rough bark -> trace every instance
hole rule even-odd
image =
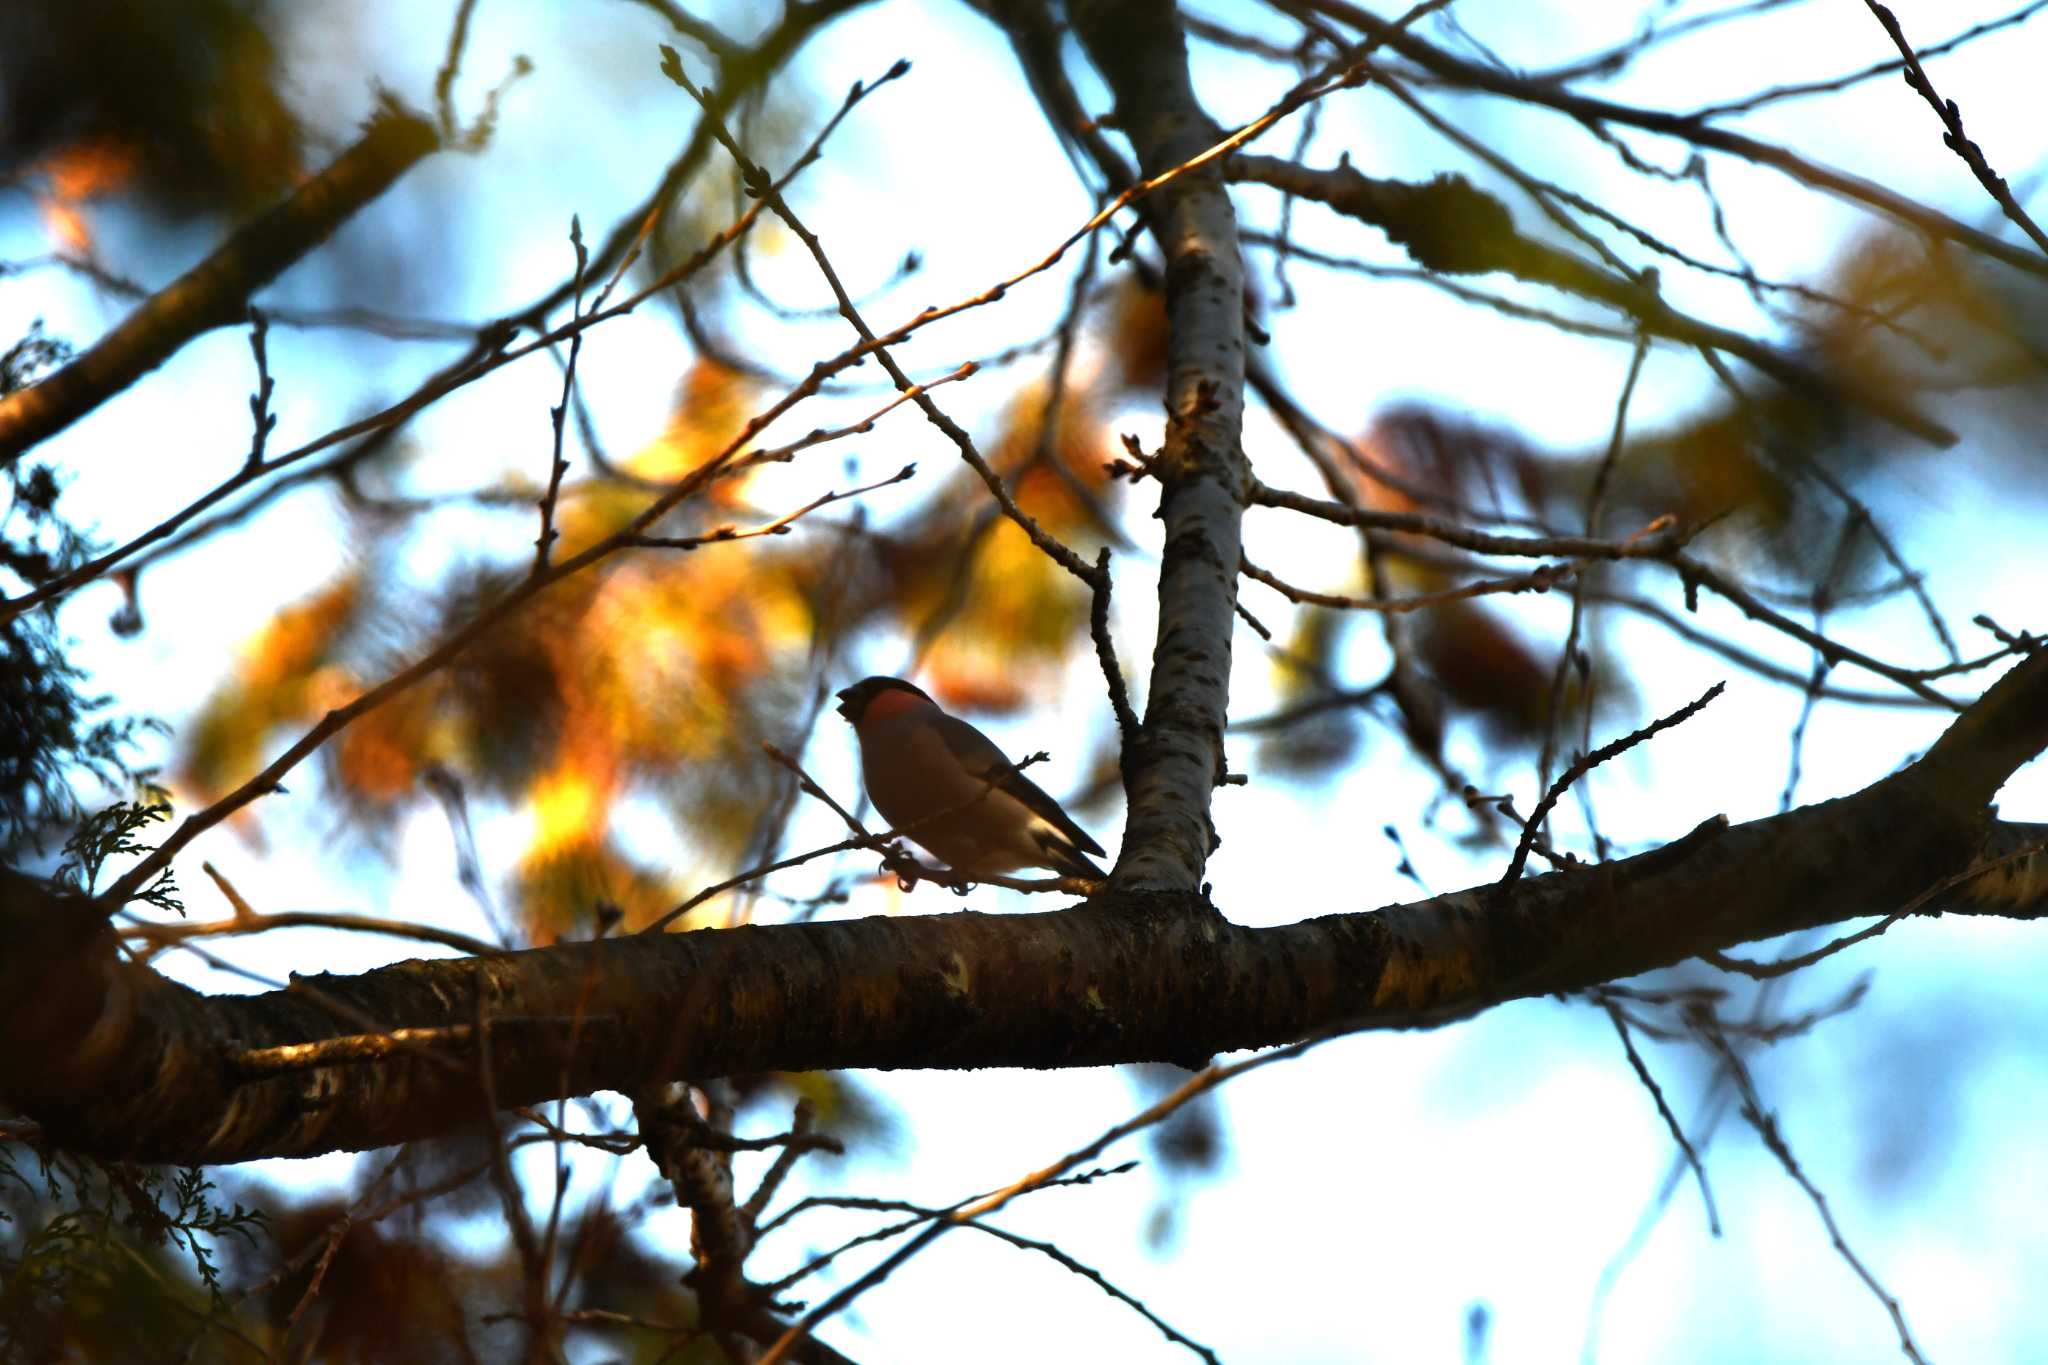
[[[1170,330],[1164,446],[1151,467],[1163,488],[1159,515],[1165,527],[1158,595],[1159,618],[1143,725],[1125,764],[1129,820],[1115,875],[1120,888],[1192,892],[1217,841],[1209,798],[1226,773],[1223,743],[1242,514],[1248,474],[1241,446],[1245,342],[1242,264],[1234,212],[1219,173],[1207,167],[1175,178],[1148,196],[1146,211],[1165,261],[1164,290]],[[1222,135],[1203,112],[1190,83],[1184,36],[1171,0],[1097,0],[1071,6],[1076,32],[1116,99],[1116,121],[1138,154],[1142,175],[1155,178],[1210,148]]]
[[[1917,763],[1855,795],[1735,827],[1710,823],[1668,847],[1630,859],[1271,929],[1237,928],[1185,892],[1120,892],[1060,913],[1000,916],[971,913],[733,929],[574,944],[487,957],[408,962],[354,977],[296,977],[291,990],[250,997],[203,997],[118,958],[95,918],[27,878],[0,879],[0,985],[11,1005],[0,1023],[0,1100],[41,1122],[53,1140],[73,1149],[141,1160],[212,1163],[370,1147],[441,1133],[486,1112],[473,1026],[490,1019],[492,1091],[502,1106],[676,1079],[789,1069],[1059,1067],[1161,1059],[1196,1065],[1215,1052],[1283,1043],[1329,1027],[1405,1027],[1446,1022],[1509,999],[1579,989],[1759,938],[1901,908],[1916,894],[2025,841],[1990,819],[1987,803],[2007,774],[2048,745],[2048,651],[2016,666]],[[234,1065],[240,1051],[361,1033],[366,1025],[459,1030],[447,1046],[380,1060],[251,1077]],[[2038,856],[1974,894],[1959,886],[1939,902],[1948,909],[2032,916],[2048,909]]]

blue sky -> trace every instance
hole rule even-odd
[[[1458,1361],[1472,1305],[1486,1305],[1493,1362],[1578,1359],[1597,1282],[1667,1173],[1672,1145],[1601,1013],[1539,999],[1436,1033],[1347,1039],[1224,1088],[1230,1152],[1220,1174],[1176,1184],[1151,1170],[1019,1202],[1002,1224],[1055,1240],[1229,1361]],[[1930,1360],[2029,1359],[2048,1345],[2029,1296],[2048,1268],[2032,1219],[2048,1192],[2048,1162],[2029,1135],[2041,1120],[2039,931],[2020,924],[1913,921],[1795,981],[1787,1001],[1807,1007],[1876,972],[1862,1009],[1757,1059],[1758,1082],[1857,1250],[1897,1296]],[[1091,209],[992,30],[958,7],[890,0],[839,23],[796,67],[818,100],[786,106],[807,122],[846,86],[909,56],[914,73],[870,100],[794,198],[857,293],[917,248],[925,270],[869,310],[882,323],[983,288],[1043,254]],[[521,51],[536,58],[487,152],[430,161],[375,211],[415,232],[430,275],[340,281],[316,258],[281,281],[278,302],[350,295],[474,319],[526,300],[565,273],[567,221],[613,222],[691,114],[654,68],[659,22],[638,8],[486,3],[461,92],[473,103]],[[1696,1190],[1683,1185],[1605,1301],[1594,1358],[1610,1361],[1881,1359],[1896,1350],[1886,1315],[1834,1254],[1809,1203],[1732,1118],[1708,1152],[1726,1235],[1709,1239]],[[1408,285],[1363,282],[1295,267],[1300,306],[1270,320],[1276,362],[1329,427],[1352,432],[1395,401],[1423,399],[1570,450],[1604,441],[1629,358],[1627,345],[1557,336]],[[1379,826],[1398,823],[1429,887],[1444,891],[1497,875],[1503,851],[1463,848],[1457,820],[1422,826],[1436,783],[1379,729],[1350,773],[1308,785],[1261,781],[1219,793],[1215,899],[1240,923],[1277,923],[1413,898]],[[112,588],[81,592],[62,618],[98,683],[175,721],[202,700],[241,639],[345,562],[333,507],[309,496],[150,574],[140,639],[111,637]],[[1184,1356],[1141,1320],[1049,1262],[959,1231],[871,1293],[828,1335],[859,1358],[1038,1360],[1056,1352],[1139,1361]],[[910,1121],[906,1148],[801,1170],[791,1196],[827,1188],[942,1203],[1014,1180],[1125,1117],[1143,1102],[1119,1071],[868,1076]],[[1697,720],[1594,776],[1610,836],[1645,842],[1676,836],[1717,811],[1739,820],[1775,810],[1798,697],[1629,625],[1644,719],[1730,676],[1730,694]],[[233,467],[246,449],[247,339],[225,330],[191,345],[158,374],[45,448],[71,478],[65,509],[120,538]],[[1874,502],[1949,614],[2039,629],[2041,482],[2018,487],[1988,422],[1983,443],[1892,467]],[[214,913],[200,859],[219,863],[259,907],[368,909],[481,930],[455,883],[446,825],[430,804],[394,831],[388,871],[345,858],[311,779],[264,810],[261,842],[226,827],[197,842],[178,869],[199,913]],[[1614,99],[1679,109],[1884,58],[1889,44],[1860,5],[1811,3],[1691,35],[1605,89]],[[1891,78],[1827,100],[1790,102],[1739,126],[1990,228],[1993,214],[1916,97]],[[349,20],[306,6],[279,35],[302,107],[338,141],[368,108],[370,76],[425,104],[446,16],[391,2]],[[459,488],[507,467],[543,471],[558,371],[539,357],[463,392],[416,422],[416,489]],[[1697,198],[1638,180],[1560,117],[1467,98],[1445,107],[1530,169],[1638,213],[1682,245],[1720,258]],[[274,335],[281,445],[315,436],[426,371],[435,353],[321,332]],[[1814,278],[1866,219],[1773,173],[1720,157],[1709,163],[1739,242],[1765,276]],[[1935,64],[1990,159],[2024,192],[2041,164],[2036,77],[2048,40],[2026,25]],[[690,350],[666,317],[650,309],[591,335],[580,379],[609,446],[630,451],[659,432]],[[1307,159],[1408,178],[1472,166],[1385,97],[1363,89],[1330,101]],[[1928,713],[1825,709],[1809,732],[1802,800],[1843,794],[1891,770],[1939,731]],[[1459,20],[1519,65],[1539,67],[1625,38],[1636,7],[1460,2]],[[932,372],[1046,328],[1066,298],[1056,271],[918,340],[909,358]],[[1054,746],[1051,786],[1072,785],[1108,715],[1086,659],[1039,716],[989,727],[1014,750]],[[48,271],[0,282],[0,337],[40,315],[58,335],[89,338],[121,313],[76,280]],[[418,951],[361,936],[281,934],[230,953],[262,971],[357,970]],[[1247,549],[1295,582],[1339,582],[1353,543],[1264,513],[1251,519]],[[1284,73],[1198,47],[1197,86],[1222,122],[1256,116],[1287,86]],[[407,564],[424,575],[453,555],[520,554],[529,522],[476,513],[416,539]],[[1695,357],[1653,350],[1631,420],[1654,428],[1712,393]],[[941,437],[901,410],[852,450],[870,478],[912,459],[937,472],[956,459]],[[1728,325],[1774,334],[1738,285],[1666,273],[1673,302]],[[1894,657],[1934,662],[1909,613],[1890,607],[1844,618],[1843,635]],[[740,335],[790,372],[844,343],[828,323]],[[1461,733],[1454,754],[1482,783],[1533,802],[1534,773]],[[1123,654],[1139,662],[1152,629],[1143,549],[1117,597]],[[2000,10],[1947,1],[1895,6],[1909,34],[1928,43]],[[144,255],[141,235],[107,215],[107,255],[154,281],[205,246]],[[1246,445],[1268,483],[1315,488],[1268,422],[1253,418]],[[763,284],[792,303],[825,297],[802,252],[763,254]],[[856,790],[851,743],[828,716],[808,759],[835,792]],[[485,867],[512,868],[528,833],[523,812],[502,810],[479,822]],[[855,1222],[824,1217],[764,1247],[754,1270],[772,1273]],[[1688,1116],[1706,1075],[1698,1055],[1652,1048],[1651,1063]],[[1268,704],[1271,672],[1244,636],[1232,697],[1239,715]],[[0,260],[48,250],[35,217],[0,204]],[[1803,671],[1807,656],[1707,606],[1700,621]],[[800,501],[840,466],[838,449],[753,491]],[[1009,390],[989,377],[946,391],[949,412],[986,421]],[[694,872],[687,838],[641,812],[628,837]],[[2048,783],[2036,767],[2001,798],[2009,817],[2048,820]],[[1536,637],[1562,626],[1564,602],[1521,599]],[[1175,1209],[1167,1251],[1148,1251],[1144,1232],[1162,1201]],[[830,813],[805,814],[792,846],[836,838]],[[1375,677],[1374,631],[1356,631],[1355,678]],[[207,989],[248,989],[185,961],[175,971]],[[864,663],[883,671],[902,658],[902,641],[877,640]],[[1134,408],[1118,424],[1156,441],[1157,409]],[[871,500],[878,516],[920,497],[916,482]],[[1357,242],[1305,209],[1302,233]],[[1154,535],[1140,496],[1126,518],[1134,538]],[[1246,219],[1270,224],[1272,201],[1244,194]],[[828,401],[796,414],[795,433],[835,414]],[[681,1215],[663,1216],[679,1259],[688,1245]],[[928,889],[905,912],[955,908]],[[1680,149],[1634,137],[1670,165]],[[1286,152],[1292,124],[1258,147]]]

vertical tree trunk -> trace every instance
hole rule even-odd
[[[1129,824],[1117,873],[1122,884],[1135,889],[1195,890],[1217,838],[1210,814],[1211,793],[1226,771],[1223,746],[1244,493],[1249,477],[1241,446],[1245,360],[1243,271],[1234,212],[1219,171],[1206,167],[1162,185],[1145,202],[1163,256],[1169,329],[1166,439],[1153,467],[1161,483],[1165,540],[1159,585],[1159,616],[1142,733],[1127,766]],[[1178,14],[1168,0],[1093,0],[1071,6],[1081,42],[1117,98],[1116,120],[1137,151],[1143,176],[1154,178],[1206,150],[1221,137],[1194,97]]]

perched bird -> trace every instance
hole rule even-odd
[[[971,878],[1034,867],[1101,880],[1106,874],[1085,855],[1105,852],[1048,794],[1016,770],[999,748],[971,724],[945,713],[923,690],[899,678],[873,675],[839,692],[839,712],[855,727],[867,793],[883,817],[954,870]]]

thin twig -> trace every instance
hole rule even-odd
[[[552,432],[552,448],[549,475],[543,496],[539,499],[540,531],[535,543],[535,559],[530,573],[536,577],[547,570],[553,542],[559,537],[553,523],[563,478],[569,467],[563,453],[565,421],[575,390],[576,369],[584,334],[579,330],[571,337],[564,367],[560,401],[550,409]],[[579,217],[572,214],[570,234],[575,260],[572,318],[582,318],[585,274],[588,264],[588,254],[582,236]]]
[[[1702,528],[1679,528],[1667,516],[1622,541],[1562,535],[1505,536],[1476,529],[1436,516],[1344,505],[1254,483],[1248,495],[1248,503],[1299,512],[1334,524],[1423,536],[1481,554],[1526,557],[1555,557],[1592,560],[1671,560]]]
[[[1321,13],[1378,38],[1435,77],[1457,85],[1556,110],[1595,130],[1611,123],[1640,128],[1736,156],[1773,169],[1807,185],[1869,208],[1939,239],[1952,242],[2037,276],[2048,276],[2048,260],[1863,178],[1813,162],[1784,148],[1707,124],[1689,115],[1635,107],[1459,58],[1347,0],[1283,0],[1282,8]]]
[[[1588,754],[1581,755],[1546,791],[1526,822],[1508,868],[1496,888],[1505,888],[1518,879],[1544,820],[1559,797],[1579,778],[1594,768],[1662,732],[1686,721],[1712,701],[1725,689],[1725,682],[1717,682],[1696,699],[1675,711]]]
[[[1566,562],[1543,565],[1525,574],[1478,581],[1449,589],[1386,600],[1316,592],[1291,585],[1246,559],[1241,559],[1240,572],[1271,587],[1295,602],[1338,609],[1385,613],[1405,613],[1489,595],[1547,591],[1559,583],[1577,576],[1585,566],[1579,562]]]
[[[526,1318],[537,1348],[556,1335],[546,1317],[550,1302],[547,1290],[548,1266],[542,1261],[539,1247],[511,1161],[500,1119],[495,1066],[491,1043],[492,1020],[486,991],[477,989],[474,1031],[477,1075],[480,1086],[484,1121],[490,1141],[489,1177],[499,1196],[502,1213],[518,1253],[526,1299]]]
[[[1833,93],[1873,78],[1901,71],[1905,64],[1903,59],[1887,59],[1839,77],[1771,88],[1740,100],[1699,108],[1684,116],[1688,120],[1698,122],[1749,112],[1773,103],[1820,94]],[[1918,55],[1922,60],[1945,54],[1989,33],[2021,23],[2048,6],[2048,0],[2033,0],[2012,13],[1980,23],[1945,41],[1919,50]]]
[[[674,50],[663,46],[664,73],[700,103],[713,132],[740,169],[742,181],[803,242],[837,300],[839,314],[850,323],[899,390],[909,394],[918,387],[901,368],[885,342],[868,326],[823,250],[821,242],[796,215],[763,170],[746,155],[711,109],[708,94],[690,80]],[[1003,510],[1041,551],[1083,583],[1092,583],[1092,568],[1020,507],[976,447],[970,435],[921,392],[914,399],[930,421],[957,447],[963,459],[981,478]],[[950,314],[1000,297],[1007,288],[1053,265],[1072,245],[1107,220],[1115,205],[1097,214],[1038,265],[967,301],[946,310],[924,309],[904,330],[922,326]]]
[[[1207,1067],[1149,1107],[1048,1166],[986,1196],[953,1206],[903,1247],[855,1281],[842,1288],[781,1335],[756,1365],[776,1365],[819,1323],[846,1307],[851,1301],[948,1230],[996,1212],[1015,1198],[1058,1182],[1077,1166],[1093,1160],[1116,1141],[1162,1122],[1192,1100],[1247,1072],[1298,1057],[1323,1043],[1352,1031],[1353,1024],[1341,1021],[1292,1044],[1234,1062]],[[1469,1015],[1470,1010],[1420,1010],[1395,1026],[1435,1027]]]
[[[31,609],[57,599],[107,573],[112,567],[178,532],[199,515],[263,477],[299,463],[320,452],[356,438],[388,432],[442,398],[515,361],[551,349],[593,327],[632,312],[638,305],[701,271],[754,226],[762,207],[757,203],[701,247],[640,290],[609,307],[597,308],[559,327],[547,330],[541,320],[549,303],[475,330],[476,344],[470,354],[431,377],[407,397],[370,416],[345,425],[257,467],[246,466],[168,518],[125,543],[19,597],[0,600],[0,625]],[[824,140],[868,88],[857,87],[840,110],[777,183],[779,189],[819,157]],[[863,358],[865,351],[831,362],[790,388],[806,394],[822,389],[827,379]],[[540,332],[530,343],[515,347],[508,344],[522,322]],[[815,23],[834,5],[820,2],[800,12],[805,21]],[[217,520],[228,525],[251,509],[245,504]],[[278,480],[248,500],[258,504],[286,480]],[[351,452],[331,462],[336,470],[352,467]],[[612,259],[609,246],[595,258],[599,264]],[[903,339],[904,334],[889,333],[884,345]],[[652,219],[640,220],[642,236]],[[573,292],[573,282],[559,292]]]
[[[1591,693],[1590,663],[1584,663],[1579,647],[1585,612],[1585,582],[1574,583],[1568,629],[1552,674],[1545,718],[1545,732],[1538,763],[1539,782],[1547,785],[1551,779],[1568,671],[1576,665],[1585,667],[1581,680],[1582,691]],[[1583,531],[1588,538],[1598,538],[1607,488],[1622,451],[1632,398],[1648,352],[1648,336],[1639,334],[1616,408],[1608,446],[1597,468],[1586,506]],[[1585,712],[1590,717],[1590,703]]]
[[[1109,628],[1110,599],[1113,581],[1110,550],[1107,546],[1099,548],[1091,590],[1090,630],[1118,728],[1120,740],[1120,756],[1127,756],[1141,735],[1141,725],[1131,703],[1126,682],[1118,662]]]
[[[263,463],[267,441],[278,420],[270,408],[275,386],[268,366],[267,343],[268,318],[262,309],[251,306],[248,311],[251,327],[250,344],[257,371],[258,383],[249,400],[253,428],[251,446],[244,467],[260,467]]]
[[[1837,1253],[1885,1308],[1898,1335],[1902,1354],[1915,1365],[1927,1365],[1909,1330],[1899,1300],[1889,1292],[1850,1247],[1833,1216],[1826,1199],[1798,1163],[1773,1114],[1765,1108],[1747,1068],[1724,1035],[1710,1011],[1698,1007],[1688,1013],[1698,1032],[1718,1052],[1739,1095],[1741,1112],[1768,1149],[1813,1204]]]
[[[798,520],[823,507],[908,480],[915,474],[916,465],[907,464],[895,474],[856,488],[828,492],[770,522],[743,530],[730,525],[719,526],[710,531],[687,537],[635,536],[628,543],[636,547],[693,550],[705,545],[768,536],[786,534]]]
[[[453,85],[460,69],[477,0],[459,0],[443,62],[435,77],[434,85],[435,105],[440,133],[443,139],[454,141],[460,132],[454,109],[452,95]]]
[[[121,927],[121,936],[148,944],[150,953],[186,944],[190,938],[251,935],[277,929],[316,928],[371,933],[442,945],[470,955],[488,955],[505,951],[497,945],[458,932],[402,920],[335,912],[289,911],[240,915],[228,919],[179,922],[138,922]]]
[[[1780,977],[1808,966],[1883,933],[1902,920],[1913,915],[1931,900],[1990,871],[2031,857],[2048,848],[2048,841],[2035,841],[1994,859],[1969,867],[1929,887],[1899,909],[1863,929],[1836,938],[1811,951],[1770,962],[1758,962],[1717,951],[1700,956],[1720,969],[1757,979]]]
[[[1669,559],[1687,590],[1689,604],[1698,587],[1704,586],[1749,616],[1813,647],[1829,663],[1849,662],[1894,681],[1925,700],[1960,714],[1966,705],[1937,691],[1924,680],[1930,676],[1938,676],[1946,670],[1910,670],[1891,665],[1829,638],[1771,608],[1721,572],[1680,551]]]
[[[1766,442],[1764,448],[1775,462],[1818,484],[1845,507],[1853,530],[1859,528],[1868,534],[1920,608],[1932,631],[1953,665],[1960,663],[1960,654],[1953,637],[1925,585],[1925,574],[1913,570],[1867,504],[1857,497],[1843,481],[1823,463],[1796,452],[1785,452],[1775,443]],[[1741,410],[1753,409],[1752,401],[1721,358],[1708,349],[1701,349],[1701,357]],[[1940,676],[1936,671],[1921,676]]]
[[[1957,102],[1940,97],[1892,11],[1877,0],[1866,0],[1867,6],[1882,25],[1903,57],[1905,82],[1925,99],[1945,127],[1943,142],[1962,160],[2008,218],[2025,232],[2044,253],[2048,253],[2048,234],[2019,206],[2006,181],[1991,168],[1977,143],[1966,135]]]
[[[1369,278],[1410,282],[1428,286],[1459,300],[1488,308],[1512,319],[1535,322],[1566,333],[1605,340],[1632,341],[1638,334],[1638,329],[1576,318],[1473,287],[1436,272],[1416,267],[1388,265],[1332,255],[1291,242],[1283,242],[1272,234],[1248,229],[1240,233],[1241,243],[1266,249],[1328,269],[1361,275]]]
[[[794,1108],[790,1132],[780,1138],[763,1140],[781,1146],[777,1159],[740,1209],[752,1234],[758,1236],[758,1226],[761,1215],[801,1156],[808,1150],[824,1150],[843,1154],[843,1145],[828,1137],[813,1138],[811,1131],[817,1110],[809,1097],[798,1099]]]
[[[1701,1158],[1650,1072],[1634,1043],[1626,1020],[1620,1008],[1609,1000],[1602,1002],[1616,1030],[1630,1064],[1640,1082],[1651,1095],[1659,1115],[1667,1127],[1696,1180],[1707,1216],[1711,1235],[1717,1238],[1721,1236],[1722,1230],[1711,1188]]]

